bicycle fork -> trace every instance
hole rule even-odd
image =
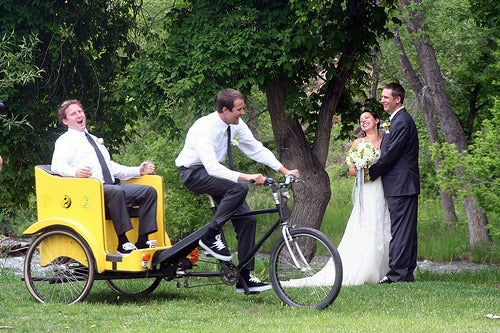
[[[299,245],[296,240],[294,240],[290,232],[288,225],[282,225],[282,235],[283,237],[291,258],[296,268],[303,272],[311,271],[311,268],[304,255]],[[291,249],[293,248],[296,250],[295,252]]]

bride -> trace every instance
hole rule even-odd
[[[366,283],[378,283],[383,276],[389,271],[389,244],[391,237],[391,223],[380,177],[372,182],[366,181],[363,186],[359,202],[355,202],[343,236],[338,246],[338,250],[342,260],[343,270],[343,285],[358,285]],[[375,112],[365,111],[360,116],[360,126],[364,136],[355,140],[352,145],[357,145],[363,141],[369,141],[379,152],[382,139],[380,135],[380,118]],[[358,173],[356,167],[349,167],[349,173],[354,176]]]
[[[374,181],[365,181],[362,187],[361,195],[357,196],[343,236],[338,246],[338,251],[341,257],[343,269],[343,278],[342,285],[360,285],[366,283],[378,283],[383,276],[389,271],[389,243],[391,239],[391,227],[390,218],[382,185],[381,176]],[[379,152],[382,139],[380,135],[380,118],[375,112],[365,111],[360,114],[360,126],[364,136],[355,140],[351,145],[356,146],[365,141],[369,141]],[[292,280],[285,282],[286,286],[322,285],[331,283],[335,276],[333,262],[329,262],[322,270],[310,277]],[[357,176],[357,171],[355,167],[350,167],[348,172],[353,176]],[[356,182],[355,186],[360,186]]]

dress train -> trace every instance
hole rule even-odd
[[[366,283],[377,283],[389,270],[389,243],[391,238],[390,225],[390,218],[383,190],[381,179],[377,178],[374,182],[365,182],[361,194],[355,202],[342,239],[338,246],[338,250],[342,260],[343,272],[343,278],[342,285],[360,285]],[[331,259],[323,269],[310,277],[286,281],[281,284],[286,287],[317,286],[333,284],[335,276],[335,267]]]

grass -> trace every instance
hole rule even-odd
[[[96,281],[88,297],[83,302],[71,306],[54,304],[40,304],[33,299],[19,276],[10,270],[0,268],[0,330],[7,332],[256,332],[374,332],[386,331],[407,332],[500,332],[500,321],[485,317],[489,313],[500,315],[499,266],[493,266],[482,271],[441,274],[418,270],[416,276],[417,282],[409,284],[371,285],[344,287],[332,306],[322,311],[284,307],[272,290],[252,297],[234,293],[234,287],[222,285],[177,290],[175,281],[163,281],[152,294],[138,298],[117,295],[102,281]],[[499,263],[498,238],[489,246],[473,249],[468,246],[468,235],[463,208],[458,207],[459,223],[455,229],[446,228],[442,219],[441,209],[438,199],[420,196],[419,209],[419,260],[448,261],[467,259],[487,263]],[[332,197],[321,228],[336,244],[340,241],[352,208],[350,199],[352,180],[332,176]],[[269,193],[255,190],[249,197],[251,207],[261,207],[273,204],[268,199]],[[275,220],[276,216],[258,216],[258,235]],[[259,260],[256,264],[256,273],[266,280],[267,263]],[[228,224],[226,228],[226,237],[231,247],[236,248],[234,233]],[[270,252],[274,242],[273,238],[265,244],[264,251]],[[192,279],[191,285],[205,283],[208,281]]]
[[[416,283],[403,283],[388,285],[371,285],[344,287],[332,306],[322,311],[283,307],[276,295],[271,291],[252,296],[236,294],[233,287],[222,285],[177,290],[175,282],[163,282],[152,294],[138,298],[117,295],[108,288],[103,281],[96,281],[88,297],[82,302],[71,306],[54,304],[40,304],[33,299],[18,276],[8,269],[0,270],[0,326],[7,332],[176,332],[371,332],[387,331],[410,332],[498,332],[500,328],[498,320],[486,318],[486,314],[500,314],[499,270],[489,269],[478,272],[465,272],[445,275],[418,271]]]
[[[500,332],[500,321],[486,318],[486,314],[500,314],[499,270],[496,265],[481,271],[441,274],[417,270],[416,283],[403,283],[388,285],[370,285],[343,287],[333,305],[322,311],[284,307],[273,291],[251,296],[236,294],[231,286],[219,285],[177,290],[175,281],[163,281],[152,294],[138,298],[117,295],[102,281],[96,281],[86,300],[72,306],[53,304],[40,304],[33,299],[18,275],[7,269],[0,269],[0,330],[7,332],[230,332],[374,332],[385,331],[408,332]],[[419,208],[419,259],[438,261],[476,258],[483,262],[499,262],[497,241],[485,248],[471,250],[467,245],[467,226],[462,221],[455,230],[444,228],[438,201],[421,196]],[[321,229],[336,243],[340,241],[351,210],[350,194],[353,182],[349,179],[338,179],[333,184],[332,198]],[[250,196],[251,206],[268,206],[267,194],[257,191]],[[275,220],[276,216],[258,216],[258,230],[259,234]],[[255,265],[258,276],[267,280],[267,263],[259,259]],[[231,247],[236,247],[232,227],[226,226],[226,235]],[[272,239],[265,244],[264,250],[269,252],[274,243]],[[192,279],[191,286],[208,281]],[[465,221],[464,213],[459,209],[459,220]]]

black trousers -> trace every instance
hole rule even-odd
[[[233,214],[251,211],[245,200],[248,190],[247,184],[243,182],[239,182],[235,183],[229,180],[213,177],[209,175],[204,167],[200,167],[180,168],[180,174],[183,184],[194,193],[211,195],[218,204],[217,210],[210,224],[210,228],[219,230],[230,218],[233,224],[238,242],[238,258],[240,262],[255,245],[256,223],[256,218],[252,216],[237,218],[231,218]],[[254,259],[243,267],[249,270],[253,270],[254,266]]]
[[[390,271],[386,276],[393,281],[406,281],[410,282],[414,281],[414,271],[417,265],[417,225],[418,195],[409,196],[387,197],[391,221],[391,233],[392,237],[389,248],[389,263]]]
[[[139,206],[139,235],[146,235],[157,231],[156,213],[157,207],[157,195],[156,190],[153,186],[126,183],[125,181],[114,185],[105,184],[104,189],[105,203],[114,226],[115,230],[118,235],[123,234],[133,228],[127,207]]]

